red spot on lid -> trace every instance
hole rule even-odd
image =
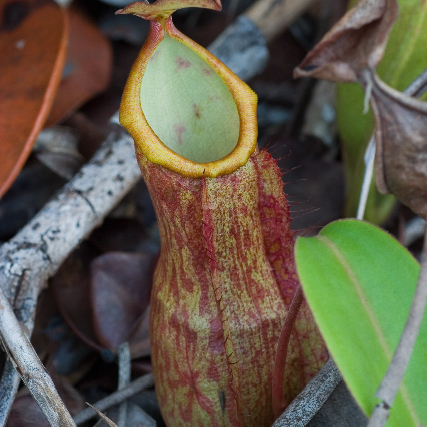
[[[187,60],[181,57],[177,57],[175,60],[177,67],[176,72],[177,72],[181,69],[185,69],[190,67],[191,64],[190,61]]]
[[[177,143],[180,145],[184,144],[183,143],[183,133],[185,132],[186,128],[185,126],[177,124],[175,124],[174,126],[173,124],[173,129],[176,134],[177,138]]]

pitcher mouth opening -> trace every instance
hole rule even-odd
[[[256,106],[257,98],[253,91],[214,56],[178,31],[169,16],[165,21],[152,19],[149,35],[132,69],[125,88],[120,109],[120,121],[133,137],[139,154],[143,154],[152,162],[158,164],[182,175],[192,177],[214,177],[232,173],[246,163],[256,148],[257,138]]]

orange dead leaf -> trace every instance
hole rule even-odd
[[[94,96],[104,91],[110,83],[112,68],[112,49],[109,41],[94,24],[76,10],[70,9],[69,13],[70,21],[70,29],[69,42],[66,61],[66,73],[61,82],[49,116],[46,123],[47,127],[67,118],[70,114]]]
[[[0,85],[0,157],[2,164],[0,171],[0,197],[4,194],[18,174],[29,154],[33,144],[44,123],[49,112],[60,80],[65,59],[68,34],[68,20],[67,11],[57,5],[54,1],[38,0],[10,1],[0,0]]]

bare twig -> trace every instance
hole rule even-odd
[[[248,80],[263,71],[268,60],[269,55],[265,39],[257,27],[255,23],[243,15],[237,18],[235,22],[226,28],[224,32],[211,44],[208,50],[216,56],[236,74],[243,80]]]
[[[369,193],[373,175],[375,154],[376,144],[374,135],[372,135],[369,141],[366,149],[364,158],[365,166],[365,172],[362,185],[358,208],[357,213],[356,219],[363,220],[366,208],[367,201]]]
[[[59,396],[49,375],[43,366],[24,331],[17,320],[9,303],[3,292],[0,289],[0,321],[1,339],[7,352],[10,360],[26,385],[31,394],[35,397],[51,426],[60,427],[71,427],[76,426],[72,418]]]
[[[427,91],[427,69],[426,69],[416,78],[406,90],[405,93],[410,96],[419,97],[424,93]]]
[[[250,7],[244,14],[247,17],[253,21],[257,25],[267,42],[271,41],[281,33],[312,5],[319,0],[259,0]]]
[[[320,409],[335,389],[342,378],[341,375],[332,359],[329,360],[312,380],[308,383],[304,389],[288,407],[284,413],[275,421],[272,427],[305,427],[314,416]]]
[[[415,217],[407,222],[405,227],[404,234],[404,246],[408,247],[409,246],[419,239],[423,237],[426,225],[426,221],[419,217]]]
[[[243,80],[248,80],[263,71],[269,57],[267,43],[273,40],[279,35],[303,13],[318,0],[258,0],[242,15],[221,34],[209,48],[212,53],[219,58]]]
[[[131,362],[130,351],[128,341],[119,346],[118,351],[119,379],[118,377],[118,390],[122,390],[129,384],[131,375]],[[127,402],[126,400],[121,403],[119,410],[119,414],[117,423],[118,427],[125,427],[127,416]]]
[[[412,354],[425,311],[427,300],[427,229],[426,227],[424,238],[424,246],[421,265],[421,270],[417,286],[408,319],[398,345],[391,362],[376,394],[382,401],[374,410],[367,427],[380,427],[384,426],[387,419],[384,414],[389,412],[397,393]]]
[[[122,427],[136,425],[143,427],[155,427],[156,425],[155,421],[144,411],[138,406],[130,402],[127,399],[122,401],[118,407],[108,408],[106,414],[113,419],[110,419],[95,407],[89,404],[88,404],[102,419],[97,422],[95,426],[99,426],[104,425],[103,421],[112,427]],[[131,368],[131,358],[129,344],[126,342],[119,346],[117,351],[118,355],[119,374],[118,377],[118,392],[124,389],[130,384]],[[112,420],[117,420],[116,423]]]
[[[119,404],[127,399],[132,396],[154,385],[153,377],[152,374],[147,374],[133,381],[123,389],[119,390],[94,404],[99,411],[104,411],[114,406]],[[74,417],[74,422],[78,425],[96,416],[90,408],[86,408]]]

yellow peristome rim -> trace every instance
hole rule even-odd
[[[206,50],[181,33],[174,26],[170,17],[166,20],[164,28],[161,23],[156,20],[150,22],[150,32],[132,68],[124,90],[120,107],[120,122],[126,128],[133,138],[140,152],[146,156],[149,161],[160,165],[182,175],[195,178],[204,177],[214,177],[230,174],[245,164],[256,148],[257,140],[257,121],[256,116],[257,96],[251,89],[220,61]],[[170,149],[158,138],[149,125],[142,110],[140,102],[140,89],[143,76],[149,60],[164,36],[164,31],[167,31],[168,35],[184,44],[202,57],[218,74],[226,84],[235,101],[239,115],[240,123],[239,137],[235,148],[226,156],[216,161],[205,163],[199,163],[189,160]]]

